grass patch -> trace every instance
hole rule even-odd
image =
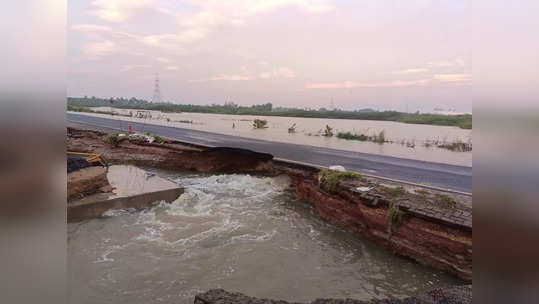
[[[403,222],[405,214],[394,202],[390,202],[388,210],[387,212],[388,232],[389,238],[391,238],[393,231],[394,227],[398,227]]]
[[[417,189],[419,190],[415,190],[414,192],[422,196],[426,196],[431,193],[427,191],[422,189]]]
[[[319,174],[319,178],[320,184],[323,189],[327,191],[334,191],[341,180],[362,180],[361,174],[349,171],[339,171],[327,169],[323,169]]]
[[[392,225],[398,224],[402,223],[404,216],[404,212],[401,210],[399,208],[395,203],[390,203],[388,210],[387,217],[388,222]]]
[[[119,133],[111,133],[107,135],[106,134],[105,141],[114,147],[118,147],[118,146],[123,139],[123,138],[119,136]]]
[[[406,194],[408,192],[401,186],[399,186],[395,188],[388,188],[388,194],[392,197],[398,197]]]
[[[444,206],[455,207],[458,203],[454,198],[448,195],[444,194],[437,194],[437,202]]]

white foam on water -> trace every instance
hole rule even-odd
[[[107,247],[106,249],[103,253],[100,258],[95,261],[94,262],[94,263],[113,262],[114,260],[113,258],[109,258],[109,255],[116,252],[124,247],[125,246],[116,245],[112,245],[114,246]]]
[[[154,242],[162,246],[171,247],[184,247],[189,248],[214,239],[221,239],[216,243],[222,246],[232,245],[237,242],[270,240],[277,232],[276,230],[262,231],[253,230],[245,227],[245,220],[255,219],[269,209],[261,204],[283,193],[289,183],[287,178],[254,177],[249,175],[223,175],[184,177],[177,178],[175,182],[184,187],[186,191],[172,203],[158,202],[151,208],[142,211],[138,213],[135,223],[130,225],[143,227],[143,231],[131,239],[137,241]],[[118,216],[131,214],[132,210],[121,210],[110,210],[107,216]],[[205,226],[193,229],[193,223]]]
[[[126,215],[131,214],[136,212],[136,209],[132,208],[124,208],[122,209],[111,209],[104,212],[102,216],[107,217],[113,217]]]

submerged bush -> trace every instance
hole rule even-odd
[[[345,132],[341,132],[337,133],[337,137],[340,138],[348,140],[369,141],[379,143],[383,143],[387,142],[385,138],[385,133],[386,132],[382,131],[380,133],[376,135],[368,136],[364,134],[358,133]]]
[[[376,137],[376,138],[375,142],[382,143],[386,142],[385,137],[385,132],[383,129]]]
[[[296,131],[296,123],[295,123],[290,127],[288,129],[288,133],[295,133]]]
[[[333,127],[332,129],[329,125],[326,125],[324,132],[323,131],[322,135],[328,137],[332,137],[334,135],[333,131]]]
[[[255,119],[253,122],[253,126],[255,129],[259,129],[268,128],[267,125],[267,120]]]
[[[369,139],[369,137],[363,134],[354,134],[350,132],[339,132],[337,135],[338,138],[349,140],[368,141]]]
[[[339,171],[328,169],[323,169],[319,174],[319,181],[322,188],[327,191],[333,191],[336,187],[340,180],[362,180],[361,174],[349,171]]]

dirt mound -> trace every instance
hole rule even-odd
[[[67,175],[67,190],[68,202],[93,194],[103,192],[109,192],[111,191],[107,176],[106,170],[104,167],[92,166],[75,171]]]

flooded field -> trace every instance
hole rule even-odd
[[[457,282],[454,278],[399,257],[323,222],[306,203],[296,200],[288,188],[289,181],[283,177],[272,178],[243,175],[192,175],[158,172],[159,175],[185,187],[186,192],[170,205],[162,203],[144,211],[124,210],[109,211],[104,218],[68,224],[68,278],[71,303],[192,303],[195,294],[213,288],[221,288],[245,293],[252,296],[298,301],[309,301],[321,297],[347,297],[366,299],[415,295],[433,288],[451,285]]]
[[[300,144],[344,150],[369,153],[436,162],[467,166],[472,166],[472,152],[457,152],[439,148],[434,145],[426,146],[426,143],[439,142],[452,143],[457,142],[472,143],[472,130],[467,130],[456,127],[408,124],[398,122],[338,119],[304,118],[237,115],[190,113],[164,113],[157,111],[149,111],[152,118],[142,118],[114,116],[115,119],[130,120],[140,122],[200,130],[217,133],[273,141]],[[332,127],[334,133],[343,132],[360,133],[369,136],[375,135],[384,130],[386,140],[394,142],[382,144],[367,141],[347,140],[335,137],[325,137],[319,135],[326,125]],[[113,111],[120,114],[128,115],[132,113],[136,116],[137,110],[120,109],[105,107],[100,107],[93,110],[109,112]],[[263,119],[268,121],[266,129],[253,129],[253,122],[255,118]],[[79,113],[83,114],[111,118],[109,114]],[[296,124],[296,133],[289,133],[287,129]]]

